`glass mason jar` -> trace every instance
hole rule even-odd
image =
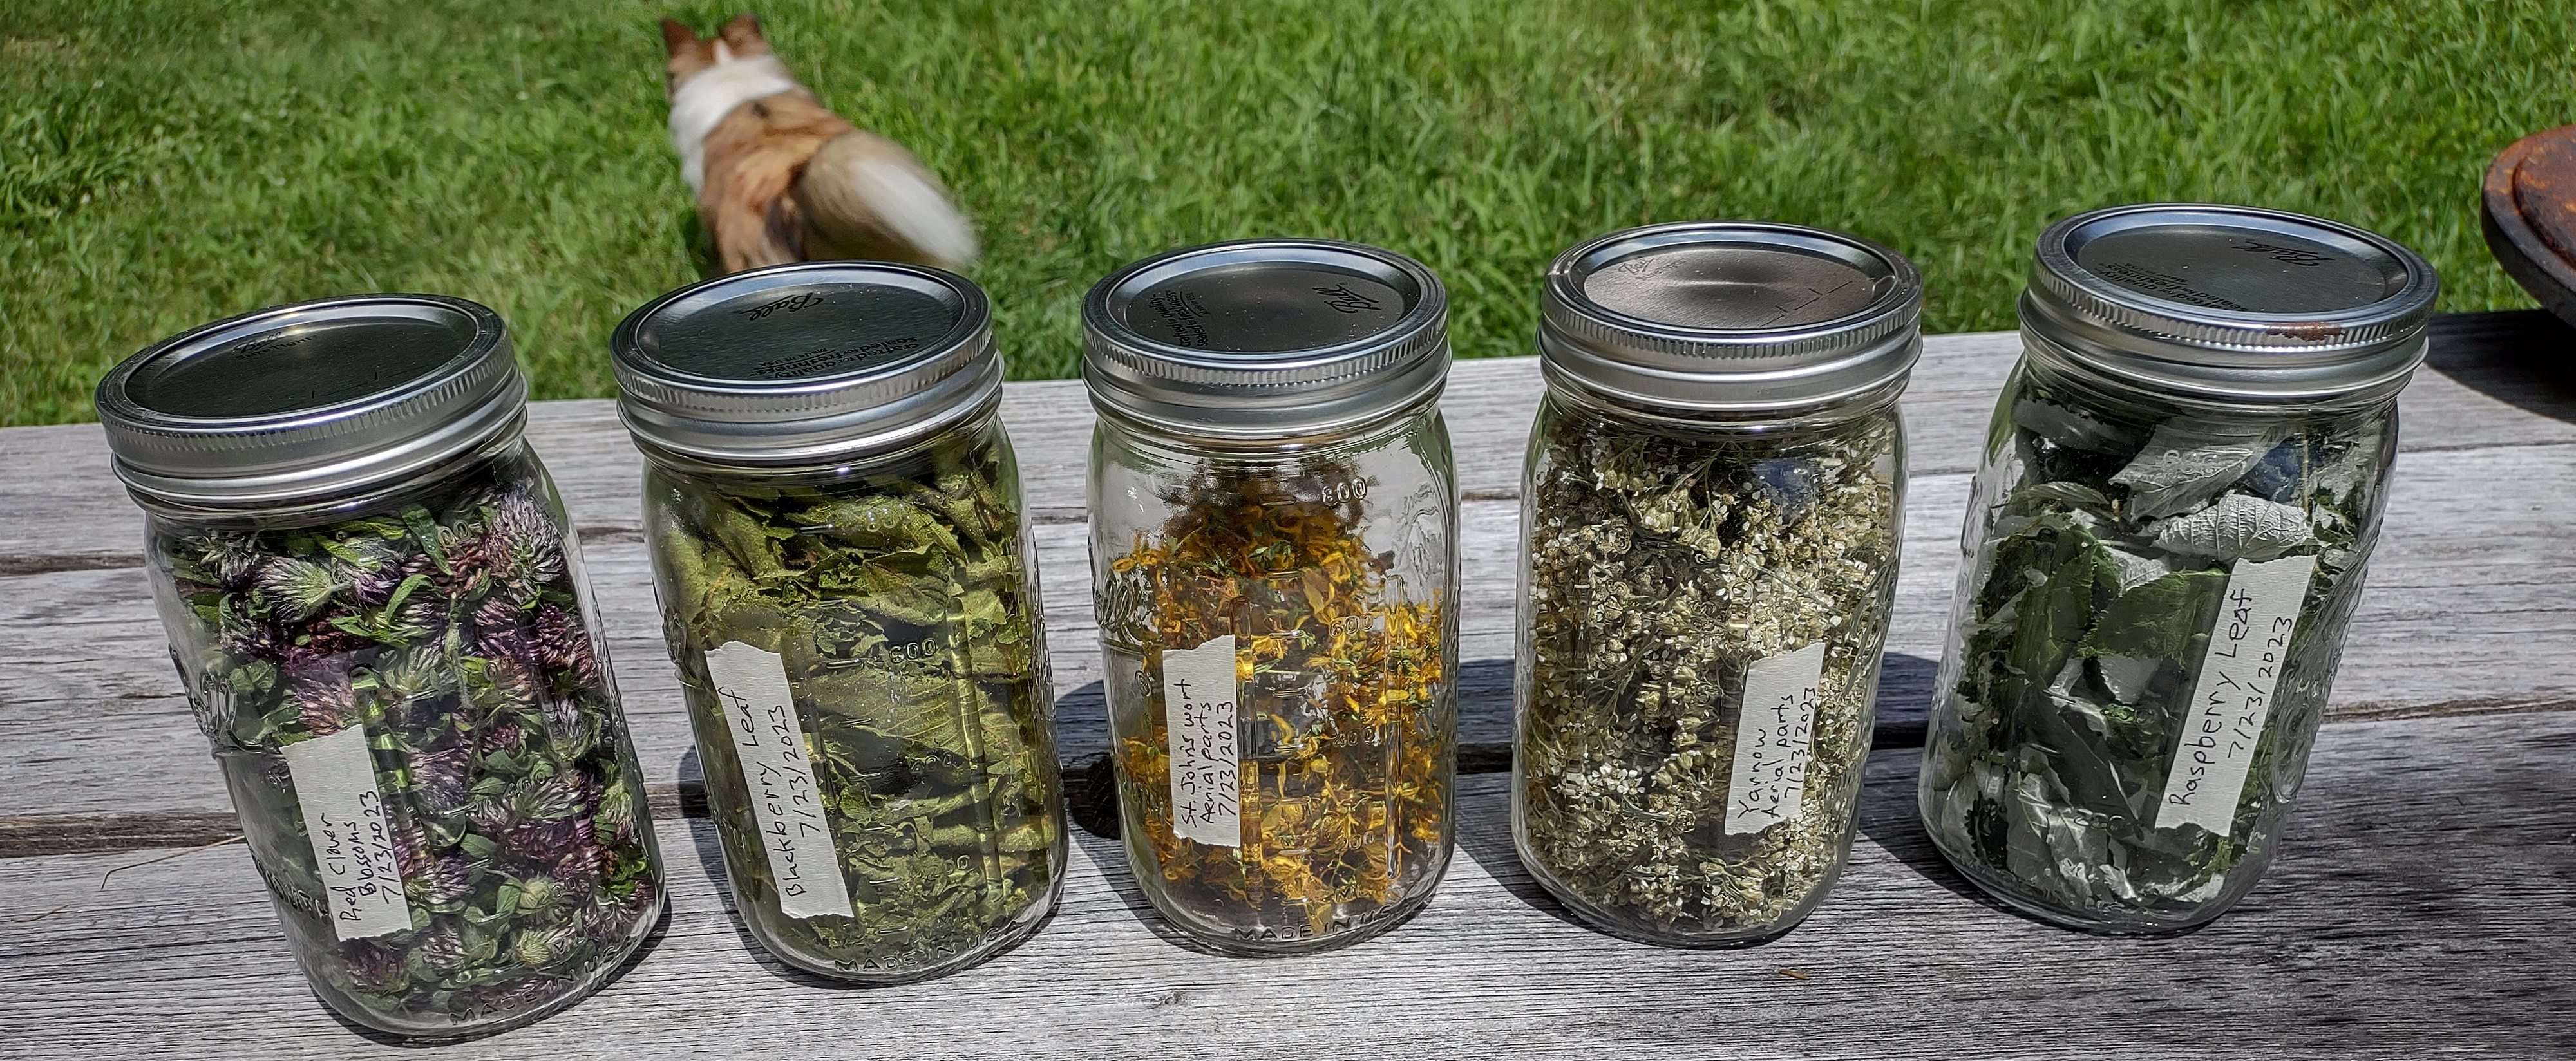
[[[1171,923],[1213,948],[1240,953],[1293,953],[1345,945],[1388,930],[1427,902],[1451,856],[1455,736],[1457,487],[1447,433],[1437,405],[1448,365],[1443,288],[1419,263],[1376,248],[1316,240],[1261,240],[1190,248],[1132,264],[1098,283],[1084,301],[1085,379],[1099,417],[1090,465],[1090,548],[1124,841],[1138,886]]]
[[[1516,849],[1537,882],[1589,922],[1619,935],[1666,945],[1717,946],[1759,942],[1790,930],[1823,900],[1850,850],[1898,561],[1905,464],[1897,399],[1920,352],[1921,277],[1901,255],[1853,237],[1787,224],[1675,223],[1617,232],[1566,251],[1546,275],[1539,344],[1547,387],[1532,434],[1523,495],[1513,826]]]
[[[2397,435],[2395,398],[2420,360],[2438,280],[2425,260],[2389,240],[2334,222],[2242,206],[2148,205],[2101,210],[2060,221],[2044,232],[2021,307],[2025,353],[1999,400],[1962,534],[1963,559],[1920,779],[1920,810],[1937,847],[1975,884],[2010,906],[2057,924],[2118,934],[2182,930],[2214,919],[2250,891],[2271,859],[2300,783],[2377,531]]]
[[[602,986],[653,930],[665,903],[648,806],[582,570],[578,540],[547,474],[521,437],[526,393],[502,319],[478,304],[435,296],[377,294],[272,308],[188,331],[122,361],[100,384],[96,402],[120,476],[147,513],[147,569],[176,665],[224,775],[252,856],[313,991],[351,1022],[399,1036],[441,1039],[516,1027],[570,1004]]]
[[[925,979],[981,961],[1036,932],[1059,896],[1067,851],[1039,592],[1016,466],[998,414],[1003,373],[984,292],[963,278],[934,268],[827,261],[750,270],[674,292],[633,312],[612,337],[623,419],[646,458],[644,513],[670,654],[679,672],[736,909],[756,940],[786,963],[834,979],[883,984]]]

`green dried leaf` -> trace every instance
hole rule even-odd
[[[2315,540],[2306,513],[2296,507],[2238,493],[2228,493],[2210,507],[2194,513],[2159,521],[2154,528],[2154,542],[2158,547],[2177,554],[2223,561],[2273,559]]]
[[[2086,656],[2121,656],[2159,658],[2196,663],[2190,656],[2197,645],[2204,643],[2227,583],[2227,575],[2214,571],[2193,571],[2169,575],[2123,593],[2106,606],[2082,642],[2081,651]]]
[[[2159,426],[2136,456],[2108,481],[2130,489],[2128,512],[2134,519],[2168,516],[2196,509],[2247,473],[2271,451],[2280,439],[2276,432],[2247,437],[2215,437],[2169,424]]]
[[[2378,413],[2311,417],[2270,429],[2235,429],[2187,419],[2148,423],[2122,411],[2070,411],[2023,369],[2000,407],[2027,437],[2018,454],[1997,453],[2016,476],[1993,513],[1971,528],[1984,534],[1957,637],[1956,683],[1942,692],[1948,724],[1936,725],[1926,757],[1927,819],[1947,847],[2010,876],[2027,894],[2070,911],[2170,911],[2217,896],[2246,850],[2239,835],[2152,828],[2153,812],[2172,764],[2175,732],[2233,563],[2310,552],[2339,580],[2359,555],[2349,536],[2369,524],[2387,424]],[[2275,738],[2314,725],[2313,695],[2283,686],[2272,724],[2249,775],[2246,815],[2270,805]],[[2300,623],[2302,642],[2322,619],[2311,611]]]
[[[807,486],[657,478],[655,542],[675,661],[693,678],[686,687],[701,735],[727,732],[726,714],[703,690],[703,653],[732,641],[780,654],[786,668],[853,908],[851,917],[785,918],[782,930],[801,951],[892,970],[942,961],[984,943],[1049,892],[1062,835],[1055,822],[1053,755],[1045,734],[1025,735],[1017,718],[1043,718],[1045,693],[1033,653],[1005,649],[1031,643],[1035,610],[1016,533],[992,533],[1009,525],[1007,489],[980,443],[936,451],[927,465],[905,473]],[[778,902],[763,838],[731,826],[718,830],[739,893],[751,902]],[[724,822],[751,817],[743,764],[722,745],[701,744],[710,792]]]

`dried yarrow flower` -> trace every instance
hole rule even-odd
[[[1549,404],[1532,473],[1527,546],[1528,652],[1519,725],[1518,844],[1536,876],[1590,918],[1614,929],[1670,942],[1731,942],[1784,931],[1818,901],[1849,847],[1880,651],[1893,591],[1899,522],[1894,418],[1862,415],[1828,426],[1754,432],[1654,429],[1559,399]],[[1797,706],[1748,704],[1757,665],[1814,683]]]

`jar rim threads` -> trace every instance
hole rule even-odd
[[[263,309],[188,330],[145,348],[116,365],[96,388],[96,405],[119,478],[141,499],[214,508],[263,507],[357,492],[448,461],[514,429],[525,407],[527,383],[516,367],[507,327],[495,311],[471,301],[439,295],[377,294],[324,299]]]
[[[1424,265],[1400,254],[1359,244],[1317,239],[1259,239],[1184,248],[1131,263],[1095,284],[1083,301],[1084,380],[1096,410],[1175,434],[1221,442],[1270,441],[1355,432],[1438,396],[1449,363],[1445,288]]]
[[[2060,219],[2041,234],[2018,310],[2025,330],[2095,372],[2134,386],[2184,397],[2263,401],[2328,399],[2402,383],[2426,355],[2425,335],[2440,283],[2428,261],[2402,244],[2351,225],[2279,210],[2219,204],[2161,203],[2110,207]]]
[[[611,338],[611,357],[621,389],[619,417],[638,441],[668,452],[720,465],[813,465],[900,448],[950,427],[998,397],[1004,370],[992,337],[989,298],[973,281],[941,269],[893,263],[834,261],[790,264],[736,273],[669,292],[637,309],[622,321]]]
[[[1729,413],[1829,405],[1880,389],[1906,375],[1918,357],[1923,284],[1918,269],[1900,254],[1872,242],[1829,230],[1772,222],[1716,221],[1657,224],[1614,232],[1568,249],[1551,264],[1543,285],[1538,346],[1549,376],[1626,405],[1688,412]]]

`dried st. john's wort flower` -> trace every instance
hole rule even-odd
[[[1838,870],[1848,847],[1898,546],[1893,419],[1869,418],[1818,431],[1733,435],[1660,433],[1553,402],[1532,487],[1527,589],[1530,650],[1518,762],[1522,849],[1560,894],[1611,926],[1653,937],[1735,939],[1794,922]]]
[[[915,466],[817,486],[779,486],[654,470],[655,533],[674,641],[736,892],[774,950],[827,971],[894,977],[969,953],[1041,914],[1059,879],[1065,842],[1036,589],[1027,579],[1019,515],[999,445],[970,436],[935,445]],[[751,709],[719,701],[708,667],[750,648],[792,697],[794,719],[752,720],[786,736],[767,759],[733,712]],[[814,837],[810,863],[796,862],[798,835]],[[798,797],[807,770],[819,821]]]
[[[1936,720],[1925,779],[1926,814],[1946,850],[1989,868],[2041,901],[2065,910],[2183,911],[2217,896],[2287,804],[2321,713],[2342,622],[2355,601],[2393,421],[2377,413],[2242,422],[2113,408],[2025,368],[2008,387],[1990,439],[1980,546],[1950,661],[1957,677]],[[2255,691],[2262,721],[2179,764],[2178,753],[2202,738],[2209,705],[2245,700],[2247,685],[2228,675],[2240,643],[2273,688]],[[2241,782],[2241,798],[2216,784]]]
[[[639,942],[659,904],[659,883],[647,812],[612,689],[566,555],[566,530],[533,460],[507,455],[486,461],[423,498],[383,514],[315,525],[166,532],[156,542],[198,652],[200,718],[227,768],[256,859],[317,982],[392,1026],[422,1031],[511,1017],[585,989]]]
[[[1215,466],[1203,469],[1170,501],[1176,514],[1114,561],[1101,594],[1105,642],[1134,648],[1134,701],[1142,705],[1141,720],[1123,729],[1115,752],[1126,835],[1140,874],[1158,875],[1164,896],[1248,942],[1276,942],[1319,937],[1387,917],[1445,865],[1454,734],[1440,594],[1406,595],[1388,554],[1371,553],[1359,536],[1367,489],[1351,466],[1321,459],[1292,468]],[[1174,805],[1175,734],[1166,691],[1166,664],[1227,637],[1234,646],[1232,690],[1209,690],[1209,702],[1235,701],[1231,718],[1211,720],[1179,749],[1208,768],[1185,780],[1228,814]]]

